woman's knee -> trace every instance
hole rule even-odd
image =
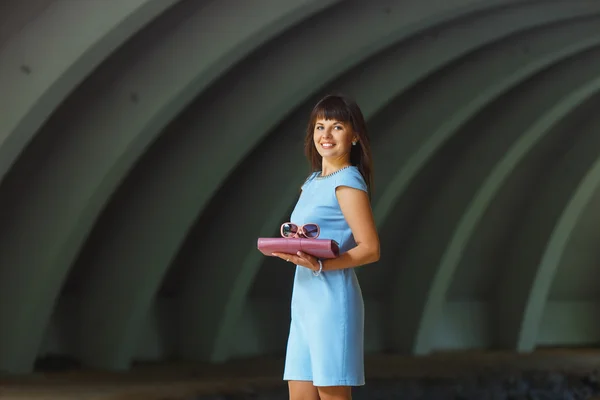
[[[333,386],[329,387],[317,387],[320,400],[352,400],[351,390],[353,389],[349,386]]]
[[[289,393],[289,400],[319,400],[319,394],[316,388],[311,381],[288,381]]]

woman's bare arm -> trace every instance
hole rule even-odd
[[[368,195],[364,191],[345,186],[339,186],[336,190],[336,195],[343,214],[352,232],[357,246],[336,258],[323,261],[323,270],[335,270],[355,267],[373,263],[379,260],[380,254],[380,244]]]

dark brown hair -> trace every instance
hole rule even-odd
[[[356,102],[345,95],[339,94],[330,94],[321,99],[314,107],[310,115],[305,140],[305,154],[308,160],[311,172],[320,171],[322,168],[322,158],[315,146],[313,138],[316,120],[320,118],[328,120],[336,120],[341,122],[350,126],[358,137],[358,142],[356,146],[351,146],[350,159],[350,163],[358,168],[366,183],[370,196],[372,191],[373,183],[373,167],[371,151],[369,139],[369,133],[362,112]]]

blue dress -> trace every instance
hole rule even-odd
[[[291,320],[284,371],[284,380],[312,381],[314,386],[357,386],[364,385],[364,305],[361,290],[354,269],[347,269],[324,271],[318,276],[314,276],[312,270],[301,266],[296,266],[291,303]],[[351,166],[322,177],[314,172],[303,185],[301,194],[291,216],[291,222],[299,225],[307,223],[317,223],[321,230],[319,238],[335,239],[340,244],[340,254],[356,246],[352,233],[342,213],[336,197],[335,191],[338,186],[347,186],[367,192],[367,186],[357,167]]]

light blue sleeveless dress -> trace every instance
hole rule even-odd
[[[312,270],[301,266],[296,266],[291,303],[291,321],[287,347],[283,380],[312,381],[314,386],[357,386],[364,385],[364,305],[361,290],[354,269],[346,269],[322,272],[319,276],[314,276]],[[341,254],[356,246],[352,233],[342,213],[335,194],[336,186],[347,186],[367,192],[367,186],[357,167],[349,166],[329,175],[321,177],[318,173],[313,173],[304,184],[298,201],[291,215],[291,222],[299,225],[307,223],[317,223],[321,230],[319,238],[333,239],[339,243]]]

